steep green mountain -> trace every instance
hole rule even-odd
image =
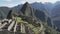
[[[47,9],[50,5],[47,4],[51,4],[50,3],[46,4],[46,5],[42,3],[38,3],[36,2],[31,4],[27,3],[13,7],[12,10],[13,11],[15,11],[19,13],[19,14],[24,13],[24,15],[33,16],[31,17],[37,18],[42,20],[40,21],[46,22],[50,22],[48,23],[51,27],[52,25],[51,18],[52,20],[51,15],[51,11],[48,9]],[[48,7],[45,6],[47,5]],[[51,6],[52,6],[53,5],[51,5]],[[50,6],[50,8],[51,8],[51,7]]]
[[[34,10],[31,6],[30,8],[30,5],[27,1],[22,7],[20,11],[25,15],[28,16],[36,17],[34,15]]]
[[[48,15],[45,15],[47,14],[43,11],[36,9],[32,8],[28,2],[26,2],[22,7],[20,11],[21,12],[26,16],[30,16],[34,18],[34,19],[38,18],[39,19],[43,22],[45,23],[46,21],[48,25],[49,23],[49,26],[52,26],[51,19]]]
[[[36,11],[34,8],[33,9],[27,1],[22,7],[20,11],[25,15],[28,16],[36,17],[35,13]],[[37,10],[37,12],[38,12],[38,11]]]

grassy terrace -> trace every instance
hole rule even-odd
[[[36,27],[35,26],[27,22],[22,20],[20,17],[15,17],[17,21],[20,23],[26,24],[29,27],[34,31],[35,34],[38,34],[39,33],[40,27]],[[24,28],[24,27],[23,28]],[[42,28],[41,28],[42,29]],[[23,30],[24,30],[24,29]]]
[[[35,34],[39,34],[39,32],[43,32],[41,33],[44,34],[44,29],[45,31],[46,27],[48,27],[48,32],[49,30],[50,32],[50,34],[60,34],[60,32],[55,31],[54,29],[47,26],[46,25],[44,26],[41,21],[40,25],[41,23],[41,27],[36,27],[28,22],[27,21],[23,21],[22,18],[18,17],[15,17],[18,22],[21,23],[26,24],[26,26],[30,27],[34,32]],[[22,28],[24,32],[24,27],[22,27]],[[51,30],[52,31],[50,31],[50,30]]]

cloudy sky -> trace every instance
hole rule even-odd
[[[0,8],[2,6],[6,6],[11,7],[15,6],[19,4],[22,4],[26,2],[32,3],[35,2],[42,2],[43,3],[48,2],[55,3],[56,1],[60,1],[60,0],[0,0]]]

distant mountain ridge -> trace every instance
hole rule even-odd
[[[10,8],[6,7],[0,7],[0,9],[1,19],[7,18],[6,17],[7,15],[10,10]]]

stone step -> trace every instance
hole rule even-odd
[[[14,27],[14,32],[16,32],[18,22],[17,24],[17,21]]]
[[[4,26],[8,24],[6,23],[5,23],[1,25],[0,28],[1,29],[4,27],[6,27]]]
[[[9,25],[8,30],[9,31],[10,31],[14,25],[15,21],[14,21]]]

